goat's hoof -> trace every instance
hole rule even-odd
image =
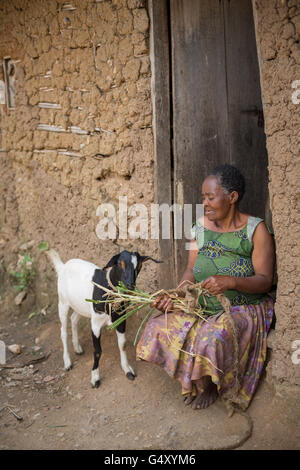
[[[92,383],[92,387],[95,388],[99,388],[100,384],[100,380],[97,380],[93,385]]]
[[[65,368],[66,371],[70,371],[71,370],[73,366],[71,365]]]
[[[78,344],[74,344],[73,342],[73,347],[76,354],[79,355],[83,354],[84,351],[83,350],[80,344],[76,343]]]
[[[82,355],[84,352],[82,349],[80,350],[75,351],[76,354],[78,355]]]
[[[134,379],[135,381],[135,376],[132,372],[128,372],[126,375],[126,376],[128,379],[133,381]]]

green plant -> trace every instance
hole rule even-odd
[[[38,245],[38,249],[41,251],[45,251],[49,249],[49,245],[48,242],[44,242],[46,241],[42,242]]]
[[[27,251],[21,259],[18,264],[20,268],[11,272],[10,275],[16,283],[12,286],[19,292],[25,290],[27,293],[32,283],[35,276],[35,271],[33,263],[33,259]]]
[[[194,297],[190,291],[179,289],[172,289],[168,291],[160,290],[152,294],[145,293],[138,289],[132,290],[127,289],[125,285],[121,282],[116,287],[116,291],[113,291],[97,284],[94,282],[92,283],[106,292],[105,299],[101,300],[85,299],[86,301],[96,303],[94,304],[105,303],[111,308],[115,308],[119,309],[119,318],[112,323],[107,329],[114,329],[124,321],[145,307],[151,307],[156,297],[164,293],[168,294],[172,300],[174,308],[182,311],[186,313],[190,313],[197,316],[204,321],[207,321],[204,314],[214,314],[206,308],[202,308],[198,303],[198,299],[200,295],[207,295],[207,291],[201,288],[201,283],[196,284],[192,284],[188,287],[194,291]],[[150,317],[154,309],[153,306],[144,318],[139,328],[134,341],[135,346],[142,327]]]
[[[28,319],[29,320],[36,318],[41,325],[43,318],[43,316],[46,316],[46,309],[47,309],[49,305],[47,305],[47,306],[43,308],[33,312],[29,314]]]

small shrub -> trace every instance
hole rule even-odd
[[[13,285],[14,289],[18,292],[25,290],[27,293],[35,277],[35,271],[33,263],[33,259],[27,251],[19,263],[19,269],[15,270],[10,273],[11,279],[17,283]]]
[[[28,319],[29,320],[33,319],[33,318],[37,319],[38,323],[41,324],[43,320],[43,316],[44,318],[46,315],[46,309],[48,308],[48,304],[47,306],[41,309],[37,309],[37,311],[35,311],[29,314]]]
[[[49,249],[49,245],[48,242],[44,242],[46,241],[42,242],[38,245],[38,249],[42,252],[43,251],[47,251]]]

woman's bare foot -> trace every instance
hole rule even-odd
[[[197,409],[204,409],[206,408],[215,402],[218,396],[217,389],[217,388],[213,383],[213,387],[210,391],[206,390],[200,394],[200,391],[191,405],[194,410]]]
[[[187,396],[184,399],[184,403],[186,406],[191,404],[192,402],[192,401],[197,397],[191,394]]]
[[[203,382],[204,390],[201,391],[199,390],[196,396],[191,395],[187,396],[184,400],[185,405],[190,405],[194,409],[204,409],[206,408],[215,402],[218,396],[217,387],[211,380],[210,376],[203,377]]]
[[[210,377],[211,376],[205,376],[203,381],[204,385],[204,389],[203,391],[199,391],[197,395],[193,401],[192,405],[191,405],[193,409],[204,409],[206,408],[215,402],[218,396],[217,387],[212,381]]]

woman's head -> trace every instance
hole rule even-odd
[[[220,165],[214,168],[210,174],[212,176],[216,177],[220,186],[223,190],[225,194],[229,194],[235,191],[238,193],[238,198],[237,202],[240,202],[243,197],[245,190],[245,181],[243,176],[239,170],[235,167],[228,164],[223,164],[225,165]]]
[[[244,178],[238,169],[228,164],[216,167],[204,181],[202,187],[203,202],[205,213],[210,220],[219,220],[225,217],[231,209],[235,207],[242,198],[245,190],[245,183]]]

